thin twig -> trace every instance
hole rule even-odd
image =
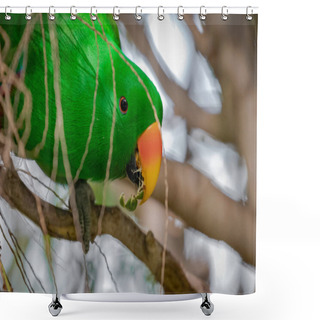
[[[14,258],[17,266],[20,272],[22,278],[27,288],[30,293],[34,291],[27,276],[22,262],[20,257],[18,253],[15,252],[6,236],[2,227],[0,223],[0,230],[10,250],[11,251]],[[17,253],[18,255],[19,258],[17,258]],[[21,266],[20,264],[21,261]]]
[[[60,197],[58,193],[56,192],[51,188],[44,183],[38,178],[33,175],[29,172],[25,170],[18,168],[16,168],[17,173],[18,172],[21,172],[28,175],[33,179],[35,180],[43,186],[49,191],[53,193],[56,198],[59,199],[66,208],[69,208],[69,205],[66,203],[64,199]],[[1,163],[0,166],[2,166]]]
[[[91,139],[93,130],[93,126],[95,121],[96,107],[96,101],[99,83],[99,66],[100,68],[99,46],[96,32],[95,34],[95,38],[97,50],[97,65],[95,83],[95,88],[93,98],[93,104],[92,117],[89,129],[89,132],[86,144],[85,150],[83,155],[78,169],[75,176],[74,181],[75,182],[77,181],[84,164],[86,158],[89,150],[89,146]],[[92,22],[93,26],[94,26],[93,20]]]
[[[0,209],[0,215],[5,224],[11,239],[15,246],[20,252],[27,263],[31,271],[42,289],[44,293],[46,292],[43,285],[42,285],[41,281],[37,276],[31,264],[27,258],[26,257],[15,236],[11,230],[10,229]],[[21,262],[22,264],[22,261]]]
[[[110,174],[111,160],[112,162],[113,145],[116,115],[116,107],[117,103],[116,98],[116,87],[115,72],[114,63],[110,47],[110,43],[108,40],[106,35],[102,24],[98,16],[98,20],[103,32],[103,34],[107,44],[109,56],[111,64],[112,71],[113,93],[113,105],[112,122],[110,134],[109,150],[108,159],[106,170],[106,175],[103,184],[103,188],[102,197],[103,197],[100,215],[99,214],[98,231],[98,235],[102,234],[101,233],[101,225],[103,218],[105,210],[105,206],[104,206],[106,194],[106,191],[109,179]],[[95,36],[97,35],[95,31]]]
[[[37,157],[37,156],[43,147],[44,147],[47,136],[49,125],[49,100],[48,79],[48,67],[47,62],[46,43],[45,34],[43,22],[42,17],[42,15],[40,15],[40,22],[42,37],[43,52],[44,66],[44,76],[45,96],[45,125],[43,133],[41,142],[34,148],[34,156]]]
[[[116,282],[114,278],[108,263],[106,255],[104,253],[101,248],[95,240],[94,243],[98,248],[100,253],[103,257],[105,261],[107,268],[108,271],[110,275],[112,281],[114,285],[116,292],[119,292],[119,290]]]
[[[54,160],[54,164],[51,176],[52,180],[56,180],[57,171],[58,167],[58,161],[59,145],[61,142],[62,156],[63,162],[65,170],[66,179],[68,184],[70,196],[69,200],[71,205],[73,218],[77,236],[77,240],[84,246],[81,229],[78,210],[74,191],[75,187],[73,181],[69,159],[64,128],[63,114],[62,107],[61,97],[60,82],[60,65],[59,46],[56,33],[55,24],[49,24],[49,31],[51,47],[51,51],[53,63],[53,69],[55,100],[57,112],[55,129]]]

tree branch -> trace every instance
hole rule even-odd
[[[121,242],[138,258],[148,267],[153,274],[156,280],[160,282],[161,272],[161,257],[163,248],[150,231],[146,234],[137,226],[133,220],[126,215],[118,207],[106,207],[105,214],[102,223],[102,234],[110,234]],[[40,226],[39,216],[37,210],[37,206],[34,195],[22,182],[15,171],[0,166],[0,196],[8,202],[13,207],[17,209],[23,214],[33,221],[38,226]],[[76,241],[76,235],[71,211],[61,209],[41,200],[41,205],[49,235],[56,238],[60,238],[72,241]],[[190,293],[197,292],[189,282],[184,272],[170,252],[166,251],[166,264],[164,282],[164,289],[166,293]],[[91,214],[91,236],[92,240],[96,237],[98,229],[98,217],[102,206],[94,205]]]
[[[169,207],[180,217],[184,220],[187,225],[203,233],[212,238],[224,241],[237,251],[242,257],[244,261],[255,266],[255,217],[252,206],[233,201],[212,185],[209,179],[188,164],[184,164],[172,161],[168,161],[168,182],[170,191],[169,196]],[[162,202],[164,201],[164,171],[161,167],[159,178],[154,192],[153,197]]]

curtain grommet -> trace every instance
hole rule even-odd
[[[178,20],[182,21],[184,18],[184,10],[183,6],[179,6],[177,10],[177,12]]]
[[[32,10],[30,6],[26,6],[25,11],[25,19],[28,21],[32,19],[31,12],[32,14]]]
[[[5,20],[9,21],[10,19],[11,21],[11,16],[7,13],[10,12],[11,12],[10,6],[6,6],[5,9]]]
[[[97,11],[95,6],[92,6],[90,9],[90,17],[92,21],[95,21],[97,18]],[[93,9],[95,9],[95,13],[93,13]]]
[[[54,16],[55,11],[54,6],[50,6],[49,9],[48,17],[50,21],[54,21],[55,19],[55,14]]]
[[[135,18],[137,21],[141,21],[142,17],[142,10],[141,6],[136,6],[135,11]],[[138,8],[140,11],[140,13],[138,13]]]
[[[163,21],[164,19],[164,10],[163,6],[159,6],[158,9],[158,17],[157,17],[159,21]],[[163,13],[160,13],[160,9],[162,12]]]
[[[118,6],[114,6],[116,7],[113,7],[113,19],[114,21],[118,21],[120,18],[120,11]],[[117,9],[117,13],[116,11]]]
[[[246,19],[247,21],[251,21],[253,19],[252,14],[253,14],[253,10],[251,6],[248,6],[246,9]],[[251,10],[251,13],[248,11]]]
[[[77,18],[76,14],[77,10],[75,6],[71,6],[70,9],[70,19],[74,21],[74,20],[78,19]],[[74,13],[73,11],[74,8]]]
[[[221,11],[221,18],[224,22],[225,21],[228,19],[228,7],[226,6],[222,6]]]
[[[201,21],[202,19],[202,21],[206,20],[207,10],[205,6],[201,6],[200,8],[200,12],[199,17]]]

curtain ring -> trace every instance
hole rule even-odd
[[[207,11],[205,6],[201,6],[200,8],[200,12],[199,16],[200,20],[204,21],[206,18]]]
[[[75,6],[71,6],[70,9],[70,19],[72,20],[76,20],[77,19],[76,14],[77,10]],[[73,14],[73,9],[76,9],[74,11],[76,12],[74,13]]]
[[[114,6],[116,7],[113,7],[113,20],[118,21],[120,18],[119,14],[119,10],[118,6]],[[117,14],[116,12],[117,9]]]
[[[11,10],[10,8],[9,10],[10,6],[6,6],[5,9],[5,20],[9,20],[7,21],[11,20],[11,16],[9,14],[8,16],[8,11],[11,12]]]
[[[97,18],[97,10],[95,10],[96,12],[94,15],[93,10],[93,9],[97,7],[93,6],[90,8],[90,16],[92,21],[95,21]]]
[[[253,11],[251,6],[248,6],[246,9],[246,20],[251,21],[253,18],[251,14],[253,14]],[[251,9],[251,13],[249,13],[249,9]]]
[[[49,20],[53,21],[54,19],[55,21],[55,17],[54,13],[55,11],[54,6],[50,6],[49,8],[49,12],[48,16]]]
[[[32,10],[30,6],[26,6],[25,11],[25,18],[27,21],[31,20],[32,17],[31,16]]]
[[[163,6],[159,6],[158,9],[158,20],[160,21],[164,20],[164,11]],[[160,15],[160,8],[162,12]]]
[[[184,18],[184,10],[183,6],[179,6],[177,10],[178,20],[182,21]]]
[[[228,10],[227,6],[222,6],[221,11],[221,18],[224,22],[225,21],[228,19]]]
[[[135,11],[135,19],[138,21],[140,21],[142,18],[141,14],[142,12],[141,6],[136,6]],[[138,7],[140,11],[140,14],[138,14]]]

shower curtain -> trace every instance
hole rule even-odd
[[[162,16],[143,14],[141,19],[131,14],[116,15],[80,13],[76,15],[64,14],[33,14],[30,20],[22,14],[0,15],[0,279],[0,292],[83,293],[129,292],[156,294],[175,294],[205,292],[247,294],[255,291],[256,147],[257,14],[246,20],[245,14],[231,14],[225,19],[219,14],[177,16],[173,14]]]

